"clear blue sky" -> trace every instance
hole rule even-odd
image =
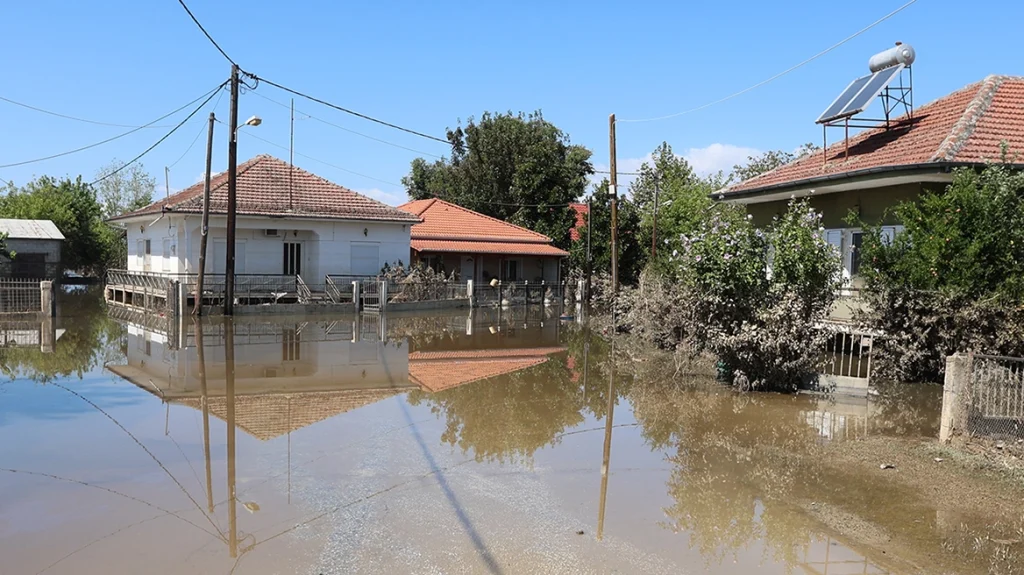
[[[364,113],[443,138],[445,129],[484,111],[543,111],[545,117],[594,152],[594,164],[608,165],[607,116],[614,111],[620,119],[658,116],[692,108],[755,84],[826,48],[902,5],[906,0],[823,1],[605,2],[558,1],[478,2],[378,2],[190,0],[189,6],[218,42],[245,70]],[[1019,43],[1024,4],[1007,0],[977,4],[954,0],[920,0],[913,6],[813,63],[750,93],[692,114],[660,122],[620,124],[618,134],[620,169],[632,169],[664,139],[703,169],[726,168],[747,150],[790,149],[822,137],[814,120],[848,82],[867,71],[867,58],[901,40],[916,47],[915,99],[920,105],[993,73],[1024,74]],[[139,125],[167,113],[217,85],[229,75],[229,65],[198,30],[175,0],[112,0],[96,3],[41,0],[6,4],[0,50],[5,55],[0,96],[61,113],[104,122]],[[354,174],[296,155],[296,164],[338,183],[395,204],[405,198],[399,183],[416,153],[372,141],[305,118],[295,122],[295,151],[369,177]],[[126,130],[54,118],[0,101],[0,165],[37,158],[102,140]],[[36,175],[81,175],[90,179],[113,158],[128,160],[156,141],[167,129],[147,129],[102,146],[62,158],[0,170],[0,177],[21,184]],[[296,109],[363,133],[432,154],[447,154],[446,146],[361,120],[297,98]],[[240,116],[260,115],[264,125],[245,131],[287,147],[289,135],[288,110],[251,94],[242,95]],[[203,127],[209,107],[142,160],[163,189],[163,168],[180,158]],[[172,191],[195,183],[202,174],[205,150],[203,137],[171,170]],[[287,151],[241,134],[239,160],[264,152],[287,159]],[[222,171],[226,164],[226,128],[218,128],[213,169]],[[287,104],[289,95],[264,84],[256,92]],[[215,111],[226,120],[228,97],[224,95]],[[178,123],[186,112],[160,124]]]

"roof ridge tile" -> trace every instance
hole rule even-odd
[[[940,145],[932,160],[938,162],[953,161],[958,153],[974,132],[978,122],[992,104],[996,93],[1005,80],[1005,76],[990,75],[980,84],[976,95],[965,108],[963,114]]]

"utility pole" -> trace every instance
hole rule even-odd
[[[236,211],[237,171],[237,138],[238,116],[239,76],[239,67],[233,63],[231,70],[230,89],[229,140],[228,145],[227,192],[227,242],[226,251],[224,315],[229,316],[233,315],[235,268]]]
[[[201,228],[201,235],[198,278],[193,313],[202,316],[202,300],[204,288],[204,281],[208,241],[209,219],[209,209],[211,190],[211,176],[213,137],[214,135],[215,113],[211,112],[209,118],[203,201],[203,208]]]
[[[610,183],[612,196],[611,197],[611,264],[612,288],[613,294],[617,294],[619,282],[618,275],[618,253],[617,249],[618,245],[617,232],[617,171],[616,148],[616,121],[615,114],[610,114],[609,119],[610,153]]]
[[[586,301],[589,303],[591,292],[592,262],[591,249],[591,224],[593,216],[592,196],[588,197],[587,208],[587,240],[586,263]]]
[[[660,178],[659,173],[655,169],[654,180],[654,200],[653,215],[652,236],[651,257],[652,261],[656,255],[657,229],[657,220],[659,204],[659,186]]]
[[[169,167],[165,166],[165,198],[170,196],[169,195]]]
[[[293,210],[293,180],[294,168],[293,164],[294,150],[294,97],[289,101],[291,102],[290,113],[290,134],[289,157],[289,210]]]

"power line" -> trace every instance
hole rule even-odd
[[[446,144],[451,144],[448,140],[436,137],[375,118],[331,103],[287,87],[264,78],[257,77],[256,75],[246,72],[246,74],[258,82],[264,82],[270,85],[290,93],[354,116],[408,133],[424,138]]]
[[[7,164],[0,165],[0,168],[6,168],[19,166],[48,160],[72,154],[99,146],[121,138],[153,125],[185,109],[205,97],[209,100],[224,84],[222,84],[211,91],[207,92],[195,99],[169,113],[162,116],[144,125],[107,139],[71,150],[40,158]]]
[[[385,180],[364,174],[306,155],[299,152],[293,152],[297,155],[305,158],[348,173],[368,179],[394,186],[401,187],[403,186],[397,183]],[[289,150],[289,148],[258,136],[248,131],[238,131],[247,136],[284,150]]]
[[[159,128],[170,127],[168,126],[142,126],[103,122],[85,119],[50,111],[0,96],[0,100],[7,102],[14,105],[53,116],[76,121],[95,125],[126,128],[138,128],[142,127]]]
[[[642,175],[638,172],[628,172],[616,171],[617,175],[622,175],[637,176]],[[593,170],[594,173],[603,174],[611,174],[611,172],[607,170]]]
[[[214,92],[209,94],[207,98],[187,116],[166,134],[155,143],[131,160],[112,171],[98,178],[88,185],[92,186],[118,173],[133,164],[159,145],[176,131],[204,107],[213,98],[214,94],[227,84],[226,82],[219,86]]]
[[[917,0],[910,0],[903,5],[862,29],[809,58],[765,80],[732,94],[700,106],[691,109],[668,115],[656,117],[639,119],[617,119],[618,123],[627,122],[632,123],[665,120],[699,111],[730,100],[767,84],[796,70],[825,55],[894,16],[917,2]]]
[[[179,4],[183,7],[193,21],[202,32],[219,52],[232,64],[238,66],[219,45],[207,31],[190,10],[183,0],[178,0]]]
[[[206,133],[208,128],[206,123],[202,123],[199,131],[189,146],[180,157],[168,166],[168,169],[172,168],[184,158],[195,145],[199,138],[205,133]],[[216,110],[224,93],[223,87],[222,89],[221,87],[217,100],[214,104],[213,109]]]
[[[372,140],[388,145],[438,159],[442,159],[442,156],[411,148],[385,140],[368,135],[322,119],[297,109],[296,112],[300,113],[309,118],[344,131]],[[285,108],[289,108],[288,105],[273,99],[254,91],[253,94],[259,97]]]

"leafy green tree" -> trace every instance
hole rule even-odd
[[[80,176],[73,180],[66,178],[59,180],[49,176],[43,176],[11,192],[0,200],[0,215],[7,218],[52,220],[65,237],[62,260],[65,268],[95,273],[102,268],[110,249],[101,218],[102,211],[90,186],[82,181]]]
[[[806,143],[799,148],[796,153],[779,150],[771,150],[757,156],[748,156],[746,164],[740,164],[734,165],[733,170],[728,179],[731,182],[741,182],[755,177],[775,169],[814,152],[821,148],[811,143]]]
[[[588,175],[594,172],[589,160],[591,152],[583,146],[570,144],[568,136],[543,118],[540,112],[529,114],[494,114],[486,112],[477,120],[471,118],[466,125],[447,131],[452,147],[452,157],[431,163],[420,157],[413,161],[410,172],[402,181],[412,199],[439,198],[498,219],[522,226],[551,237],[558,247],[568,248],[570,244],[569,232],[575,222],[574,211],[568,206],[585,194]]]
[[[640,226],[641,217],[635,203],[629,197],[620,197],[618,205],[619,277],[621,283],[630,284],[635,282],[646,262],[649,247],[641,243]],[[591,270],[595,273],[611,273],[611,196],[609,183],[606,178],[599,185],[595,186],[590,198],[590,213],[584,218],[585,226],[589,223],[591,231],[591,251],[592,265]],[[587,267],[587,248],[586,227],[580,229],[580,239],[570,246],[570,264],[573,269],[586,271]]]
[[[137,163],[125,168],[123,162],[115,159],[109,164],[98,171],[97,178],[110,174],[114,174],[96,183],[95,190],[102,207],[102,217],[106,219],[144,207],[152,203],[155,189],[156,181],[145,169],[142,164]]]

